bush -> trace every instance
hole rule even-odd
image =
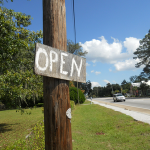
[[[71,111],[72,110],[75,108],[75,104],[74,101],[70,100]]]
[[[76,105],[78,103],[78,99],[77,88],[75,87],[71,87],[69,88],[70,94],[70,99],[74,101]],[[79,94],[79,103],[81,104],[85,102],[85,97],[81,90],[79,89],[78,88]]]
[[[0,103],[0,110],[1,110],[5,109],[5,105],[1,102]]]
[[[44,105],[44,103],[39,103],[35,106],[39,107],[43,107]]]
[[[44,113],[44,107],[42,107],[42,113]]]

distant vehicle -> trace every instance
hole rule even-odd
[[[120,93],[116,93],[118,94],[114,94],[113,97],[114,102],[120,101],[124,101],[125,103],[125,96],[124,96]]]

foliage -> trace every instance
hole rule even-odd
[[[136,91],[139,89],[135,86],[133,86],[132,89],[134,95],[136,95]]]
[[[41,76],[38,76],[33,73],[34,59],[35,43],[38,42],[40,43],[43,36],[43,34],[41,30],[36,32],[28,30],[27,28],[31,23],[31,16],[29,15],[24,14],[20,12],[14,12],[13,10],[5,8],[6,7],[0,7],[0,27],[1,25],[0,32],[0,50],[1,48],[0,55],[0,89],[1,87],[0,93],[0,97],[2,101],[6,106],[7,108],[12,107],[20,106],[23,101],[27,104],[27,101],[31,100],[35,103],[36,100],[43,96],[43,92],[42,85],[43,85]]]
[[[42,121],[40,121],[37,123],[36,124],[32,129],[30,133],[26,136],[26,139],[20,139],[15,142],[12,144],[10,144],[4,147],[6,148],[3,149],[7,150],[14,149],[18,149],[16,150],[21,149],[21,150],[24,149],[33,149],[40,150],[45,148],[45,143],[44,128],[44,122],[42,118]],[[72,111],[75,107],[75,105],[74,101],[70,101],[71,109]],[[42,106],[42,112],[44,112],[44,108]],[[38,108],[38,112],[40,112],[39,110]],[[34,109],[33,111],[35,111]]]
[[[88,94],[88,95],[92,94],[91,91],[92,93],[91,85],[92,87],[91,82],[89,79],[86,83],[82,83],[78,82],[78,87],[84,94]],[[77,82],[74,81],[70,81],[69,83],[69,87],[77,87]]]
[[[18,140],[13,144],[9,146],[5,147],[5,150],[15,149],[19,150],[26,149],[33,149],[40,150],[45,148],[45,142],[44,129],[44,125],[43,121],[38,122],[36,125],[35,125],[30,133],[26,138],[25,140],[20,139]]]
[[[36,108],[38,109],[24,109],[24,114],[21,115],[21,110],[18,111],[20,112],[16,112],[16,109],[10,110],[0,111],[0,145],[0,149],[7,145],[10,145],[16,141],[20,139],[20,140],[24,140],[27,135],[31,132],[31,130],[39,120],[42,120],[43,122],[43,116],[44,118],[42,111],[41,113],[41,108]],[[29,116],[29,114],[31,110],[31,114]],[[27,110],[28,114],[26,112]]]
[[[148,76],[150,79],[150,29],[148,32],[142,40],[140,40],[140,46],[136,49],[137,50],[133,53],[137,56],[133,58],[135,59],[139,59],[139,62],[134,66],[138,68],[142,65],[143,65],[145,66],[143,70]]]
[[[109,83],[105,86],[107,87],[103,86],[105,87],[94,87],[92,91],[92,95],[95,95],[97,97],[108,97],[113,95],[111,94],[115,94],[115,90],[119,90],[120,92],[121,88],[119,84],[111,84]]]
[[[73,110],[75,107],[75,102],[71,100],[70,101],[71,110]]]
[[[126,94],[128,91],[128,89],[123,89],[122,92],[122,94]]]
[[[78,102],[78,97],[77,88],[75,87],[71,87],[69,88],[70,94],[70,100],[73,100],[75,103],[76,105]],[[78,89],[79,95],[79,102],[80,104],[84,103],[85,99],[85,97],[83,93],[82,93],[80,89]]]
[[[44,103],[39,103],[35,106],[39,107],[43,107],[44,105]]]
[[[44,107],[42,107],[42,113],[44,113]]]
[[[139,89],[142,91],[142,95],[146,95],[147,90],[149,87],[149,85],[145,84],[147,83],[141,82]]]
[[[76,44],[72,41],[71,40],[67,40],[67,50],[68,52],[73,54],[76,55],[86,57],[84,56],[88,53],[85,51],[83,53],[82,47],[78,44],[80,43],[76,43]]]
[[[4,1],[4,0],[1,0],[0,0],[0,4],[4,4]],[[13,1],[14,0],[10,0],[12,3]],[[8,2],[8,0],[5,0],[6,2]],[[31,0],[27,0],[29,1]]]
[[[135,83],[143,81],[141,80],[143,79],[139,76],[135,75],[136,76],[131,76],[130,78],[130,82]]]
[[[75,87],[75,86],[73,82],[74,81],[69,81],[69,87]]]
[[[115,93],[120,93],[120,91],[119,90],[115,90]]]

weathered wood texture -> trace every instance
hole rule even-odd
[[[86,59],[70,53],[59,50],[43,44],[37,43],[36,42],[36,46],[35,65],[35,72],[36,74],[46,76],[51,77],[68,80],[82,82],[86,83]]]
[[[45,135],[45,149],[48,150],[72,150],[72,141],[71,128],[71,124],[70,119],[67,118],[66,113],[67,109],[70,108],[69,86],[69,81],[65,80],[57,79],[43,76],[44,104],[44,113]],[[66,15],[65,4],[65,0],[43,0],[43,44],[59,49],[66,51],[67,51],[66,27]]]

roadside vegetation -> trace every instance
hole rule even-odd
[[[35,124],[41,120],[42,121],[44,116],[42,112],[42,107],[38,108],[29,109],[15,110],[17,109],[12,110],[8,110],[0,111],[0,146],[5,147],[3,146],[9,145],[15,142],[15,141],[25,139],[26,136],[31,133],[32,129],[35,125]]]
[[[85,101],[85,104],[90,104],[88,105],[76,105],[72,112],[72,119],[71,121],[72,125],[72,129],[73,149],[80,149],[84,150],[91,149],[98,150],[103,149],[107,150],[114,149],[134,149],[138,150],[145,149],[150,149],[150,141],[149,143],[150,135],[150,125],[139,121],[135,120],[131,117],[116,111],[97,105],[93,104],[91,105],[89,101]],[[32,110],[33,111],[31,115],[23,114],[25,116],[21,116],[18,112],[18,114],[13,110],[1,111],[1,116],[3,112],[7,117],[7,121],[4,117],[1,119],[8,123],[14,121],[4,133],[0,143],[4,143],[7,142],[7,148],[5,144],[5,149],[9,150],[14,149],[44,149],[44,131],[43,114],[41,108],[37,108]],[[24,120],[27,120],[28,119],[30,123],[27,126]],[[33,133],[29,135],[27,139],[24,137],[31,132]],[[7,116],[11,114],[15,117]],[[29,131],[26,129],[32,129],[33,129]],[[35,119],[34,122],[31,120]],[[11,113],[7,111],[12,111]]]

